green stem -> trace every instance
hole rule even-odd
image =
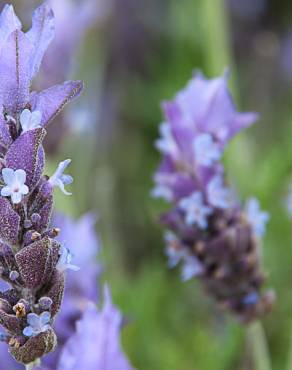
[[[232,72],[230,81],[231,89],[236,102],[238,99],[236,85],[236,70],[232,56],[231,45],[228,14],[226,8],[225,0],[201,0],[201,19],[203,19],[202,27],[204,43],[204,51],[206,71],[210,78],[211,77],[221,75],[226,68],[230,68]]]
[[[225,2],[224,0],[203,0],[201,3],[202,19],[204,20],[202,25],[204,38],[205,61],[207,72],[214,75],[221,74],[226,67],[230,66],[232,60],[230,51],[229,30],[228,19],[226,15]]]
[[[264,330],[260,321],[250,325],[247,330],[247,334],[248,346],[252,353],[252,357],[254,368],[256,370],[272,370],[272,365],[270,355],[266,338]]]

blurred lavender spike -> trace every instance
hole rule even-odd
[[[73,0],[50,0],[51,5],[56,17],[56,41],[51,49],[48,53],[44,65],[44,72],[41,77],[41,85],[43,86],[54,83],[57,83],[68,76],[68,72],[71,70],[72,62],[74,62],[74,57],[89,29],[99,22],[106,18],[110,11],[112,4],[112,0],[101,1],[95,0],[84,0],[81,2],[77,2]],[[68,23],[69,21],[72,27],[68,28]],[[60,55],[60,58],[55,58],[56,54]]]
[[[224,168],[221,162],[221,156],[227,144],[238,132],[254,123],[258,115],[254,113],[239,113],[236,109],[227,87],[227,75],[209,80],[198,72],[181,92],[172,100],[163,104],[165,119],[161,127],[162,138],[156,142],[156,146],[162,154],[162,162],[154,177],[155,185],[153,195],[162,197],[172,205],[172,209],[162,216],[162,222],[172,231],[166,239],[166,252],[172,267],[182,262],[182,279],[187,280],[198,275],[211,296],[217,301],[220,306],[230,311],[244,324],[256,319],[270,310],[274,298],[271,292],[263,293],[262,289],[265,278],[260,268],[260,242],[259,238],[263,236],[269,216],[266,212],[262,212],[256,199],[251,199],[243,211],[225,180]]]
[[[53,185],[43,173],[45,162],[43,143],[46,132],[43,126],[53,119],[69,101],[80,94],[82,89],[82,81],[69,82],[50,90],[50,98],[45,103],[41,98],[43,93],[31,93],[30,88],[32,80],[39,68],[44,54],[54,35],[54,17],[48,1],[34,11],[32,27],[27,33],[21,32],[21,24],[15,14],[12,6],[5,6],[0,16],[0,154],[1,161],[0,190],[0,268],[2,280],[8,284],[7,288],[0,291],[0,323],[6,333],[0,337],[8,344],[10,353],[16,361],[28,366],[55,349],[57,341],[56,335],[52,325],[61,306],[64,290],[65,270],[58,268],[64,259],[61,252],[61,245],[55,238],[59,232],[59,228],[50,228],[50,219],[53,207]],[[64,183],[68,184],[68,177],[60,176]],[[32,106],[37,105],[37,110]],[[70,262],[68,257],[65,261]]]
[[[57,95],[59,90],[64,93],[62,86],[57,85],[63,80],[66,79],[73,74],[78,67],[78,58],[77,54],[90,30],[94,27],[104,22],[108,17],[110,13],[112,0],[85,0],[81,1],[69,0],[49,0],[56,18],[55,26],[56,32],[56,37],[54,42],[48,51],[37,80],[34,85],[39,89],[46,89],[52,85],[56,85],[55,88],[45,90],[43,94],[38,97],[38,101],[34,101],[34,109],[38,109],[38,106],[44,102],[46,106],[49,100],[51,102],[51,94]],[[72,111],[60,114],[56,122],[54,127],[58,127],[58,130],[52,130],[48,135],[46,141],[46,147],[48,151],[54,153],[67,134],[77,129],[82,132],[92,129],[93,116],[94,114],[92,108],[88,109],[88,98],[87,103],[80,103],[74,107]],[[48,106],[44,115],[46,121],[54,117],[53,112],[58,111],[55,100],[52,105]],[[87,90],[89,93],[89,98],[96,95],[95,88],[92,84],[92,81],[87,81]],[[70,87],[72,86],[67,86],[68,95],[71,95]],[[45,40],[49,41],[47,35]],[[61,102],[65,99],[61,98]]]
[[[59,364],[57,370],[77,370],[81,369],[94,370],[129,370],[133,369],[128,360],[121,350],[120,341],[120,331],[122,323],[122,317],[120,313],[112,303],[111,296],[107,285],[104,290],[104,302],[103,309],[99,310],[93,305],[88,305],[83,314],[81,319],[77,324],[76,332],[68,341],[65,345],[62,352]]]
[[[100,249],[100,243],[95,231],[96,217],[93,213],[87,213],[76,221],[68,217],[59,214],[54,217],[54,224],[60,225],[61,232],[57,239],[61,244],[70,246],[71,251],[80,269],[80,273],[69,272],[67,277],[63,308],[58,316],[56,323],[56,329],[59,339],[59,343],[63,344],[70,336],[74,332],[75,326],[75,321],[79,319],[83,309],[89,301],[99,303],[99,280],[102,270],[101,266],[97,259],[98,253]]]
[[[100,249],[100,243],[95,231],[96,216],[89,212],[76,221],[58,214],[54,219],[55,223],[61,226],[63,231],[58,238],[59,241],[72,246],[71,250],[79,264],[81,271],[79,275],[69,273],[67,277],[67,287],[64,298],[63,309],[58,316],[56,324],[56,331],[58,335],[59,345],[54,353],[49,354],[43,361],[48,370],[82,369],[117,369],[122,370],[131,369],[119,346],[119,332],[121,324],[121,316],[117,309],[112,305],[109,290],[106,286],[104,292],[104,307],[102,311],[98,311],[95,306],[99,301],[99,279],[102,269],[97,260],[97,254]],[[71,353],[76,354],[76,343],[84,350],[84,357],[72,358]],[[101,342],[108,343],[108,347],[97,347]],[[89,340],[92,345],[87,346]],[[84,328],[91,327],[90,331]]]
[[[56,369],[57,364],[63,347],[69,338],[74,334],[76,322],[80,319],[85,308],[89,302],[99,303],[99,280],[102,269],[97,259],[100,248],[100,243],[95,230],[95,226],[97,217],[92,213],[87,213],[77,220],[74,220],[67,216],[59,214],[55,215],[52,222],[60,226],[61,232],[57,239],[63,246],[70,246],[71,253],[74,257],[74,261],[78,261],[78,265],[80,269],[80,273],[68,272],[66,280],[66,288],[64,296],[63,306],[56,320],[55,327],[58,338],[58,345],[55,351],[44,358],[43,364],[49,368]]]

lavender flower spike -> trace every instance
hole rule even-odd
[[[47,47],[54,36],[54,16],[47,1],[34,12],[32,27],[27,33],[22,32],[20,22],[14,13],[13,6],[5,6],[0,16],[0,156],[1,160],[0,195],[0,278],[7,283],[8,288],[0,291],[0,323],[6,332],[0,338],[9,345],[9,351],[15,360],[23,364],[34,363],[46,354],[54,350],[57,339],[52,325],[60,308],[63,296],[65,272],[64,263],[67,267],[77,269],[71,262],[71,255],[65,255],[60,243],[55,239],[59,232],[58,228],[49,228],[53,204],[53,188],[56,182],[61,181],[60,187],[69,182],[70,178],[62,173],[53,176],[54,181],[43,175],[45,159],[42,143],[46,133],[45,127],[62,109],[65,105],[82,91],[82,81],[70,81],[41,92],[30,92],[31,80],[37,73]]]
[[[244,324],[256,319],[271,309],[273,296],[271,292],[261,292],[265,278],[260,268],[260,238],[264,234],[269,215],[261,211],[257,200],[252,198],[243,210],[234,198],[233,193],[226,183],[221,157],[225,147],[231,138],[242,129],[252,124],[258,116],[253,113],[240,113],[236,111],[228,90],[226,76],[209,80],[198,73],[182,91],[178,93],[174,100],[163,104],[165,118],[160,130],[162,138],[156,141],[156,146],[163,156],[162,162],[154,178],[155,182],[154,197],[160,196],[172,204],[172,209],[162,216],[162,221],[171,231],[166,234],[166,251],[170,267],[174,267],[180,263],[182,267],[182,279],[186,280],[198,276],[209,293],[220,305],[231,312]]]

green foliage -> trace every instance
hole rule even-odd
[[[178,274],[162,269],[163,262],[152,261],[152,263],[142,269],[135,279],[120,277],[111,281],[114,297],[126,316],[128,324],[124,332],[123,340],[125,348],[133,360],[134,365],[140,369],[149,369],[158,370],[165,369],[174,370],[178,369],[182,370],[205,369],[231,370],[241,357],[240,351],[242,345],[243,333],[242,329],[231,321],[225,319],[218,311],[213,312],[212,304],[203,294],[196,283],[192,282],[183,285],[179,280]]]

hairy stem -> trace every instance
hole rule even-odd
[[[264,330],[260,321],[255,323],[250,325],[250,326],[247,330],[247,335],[248,345],[250,350],[252,354],[252,358],[254,367],[254,369],[259,370],[272,370],[272,365],[266,337]]]

